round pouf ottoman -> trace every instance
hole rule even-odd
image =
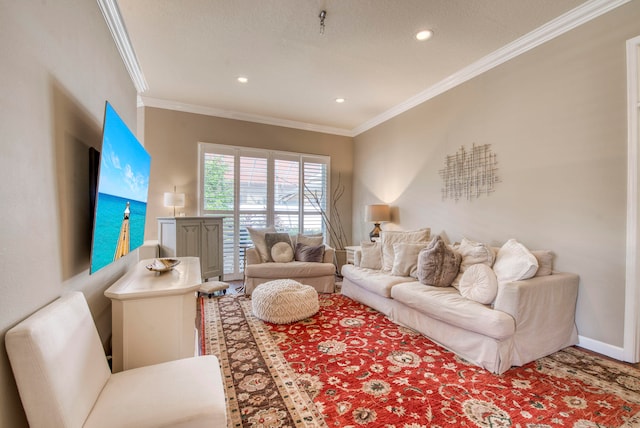
[[[252,311],[255,316],[260,319],[271,323],[280,324],[287,324],[307,318],[318,312],[319,308],[318,296],[317,292],[313,287],[288,279],[280,279],[267,282],[260,285],[252,292]]]

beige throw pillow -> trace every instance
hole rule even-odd
[[[378,270],[382,269],[382,256],[381,245],[377,242],[369,242],[363,241],[361,244],[361,258],[359,266],[363,268],[373,269]]]
[[[380,235],[382,247],[382,270],[390,272],[393,267],[395,256],[393,244],[398,243],[428,243],[430,236],[430,228],[425,228],[414,231],[382,231]]]
[[[495,258],[495,253],[489,245],[464,238],[463,237],[462,242],[454,249],[459,253],[461,257],[459,272],[453,283],[454,287],[457,287],[463,274],[468,267],[480,263],[485,264],[490,267],[493,266]]]
[[[270,258],[265,239],[265,234],[269,232],[276,232],[275,226],[269,226],[266,228],[262,228],[246,227],[254,246],[258,251],[263,262],[267,262]]]
[[[394,262],[392,267],[391,274],[395,276],[411,276],[417,279],[417,270],[418,256],[421,250],[425,248],[428,244],[424,243],[413,244],[411,243],[396,243],[393,245],[394,251]]]
[[[496,275],[492,269],[485,264],[476,264],[467,268],[461,278],[458,289],[461,295],[466,298],[484,304],[489,304],[493,302],[497,294],[498,288],[498,283]]]
[[[532,253],[536,258],[538,262],[538,269],[536,272],[535,276],[544,276],[551,275],[553,271],[553,261],[554,255],[552,251],[548,250],[533,250]]]
[[[538,269],[538,263],[535,257],[525,246],[514,239],[510,239],[500,248],[493,268],[499,283],[528,279],[534,276]]]

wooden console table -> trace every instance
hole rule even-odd
[[[146,265],[151,264],[153,259],[144,260],[105,291],[104,295],[112,300],[112,343],[113,373],[124,370],[197,355],[196,328],[196,295],[201,283],[200,260],[196,257],[182,257],[179,264],[169,271],[160,273],[147,270]]]

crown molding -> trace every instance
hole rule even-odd
[[[290,128],[349,137],[354,137],[351,130],[295,121],[239,112],[198,105],[184,103],[161,99],[150,97],[138,96],[138,107],[145,106],[205,115],[237,120]]]
[[[116,0],[96,0],[99,6],[106,22],[109,28],[118,50],[129,73],[135,87],[138,93],[142,93],[148,90],[148,85],[138,61],[134,50],[130,40],[119,9]]]
[[[372,128],[469,80],[526,52],[620,6],[632,0],[591,0],[572,10],[558,17],[516,40],[495,51],[446,78],[422,92],[395,106],[352,130],[352,135],[356,136]]]

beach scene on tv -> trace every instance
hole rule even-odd
[[[100,163],[91,256],[91,273],[95,272],[143,244],[148,191],[150,164],[150,156],[108,102],[106,106],[103,134],[103,142]]]

